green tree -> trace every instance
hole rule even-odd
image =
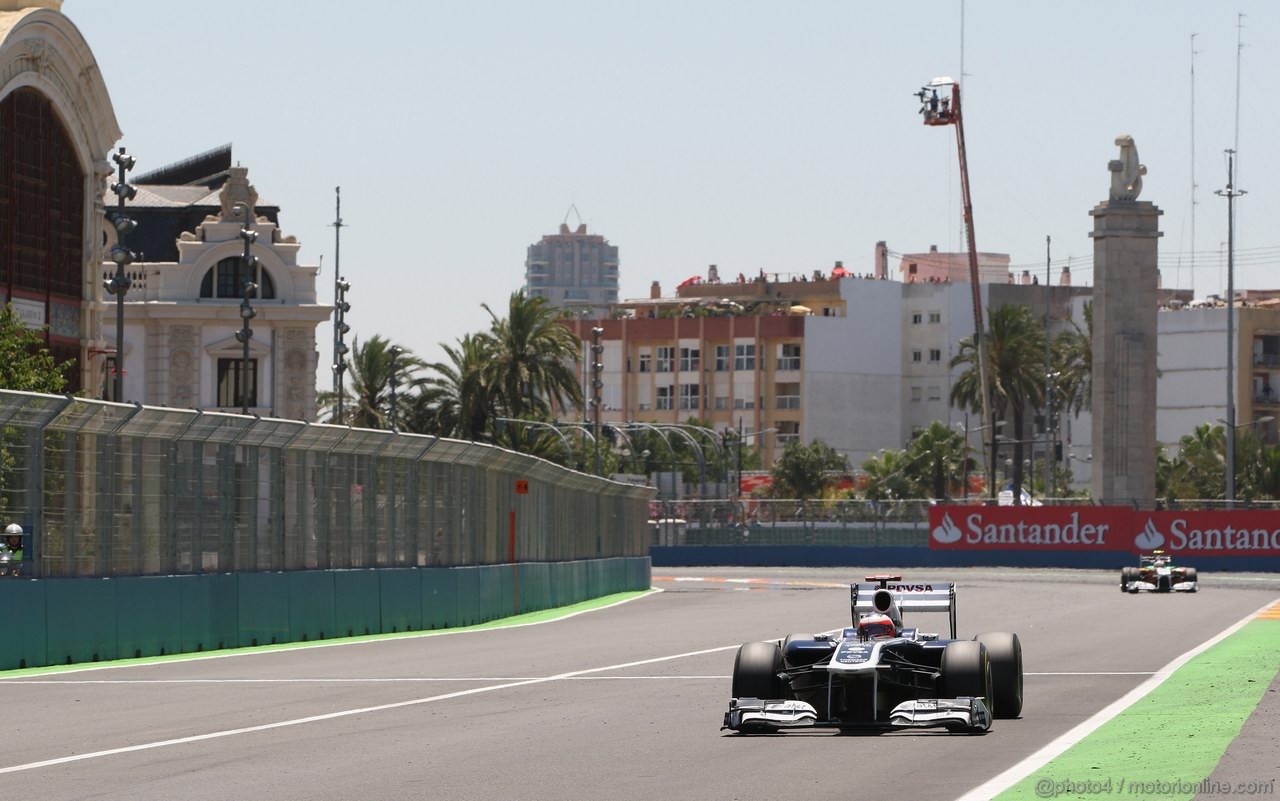
[[[848,459],[823,442],[816,440],[807,445],[794,441],[788,443],[771,470],[775,496],[804,500],[821,496],[829,485],[831,473],[847,473],[849,469]]]
[[[1058,396],[1057,407],[1078,417],[1082,410],[1091,409],[1092,376],[1093,303],[1085,303],[1084,308],[1085,329],[1072,321],[1072,329],[1061,332],[1054,338],[1052,346],[1055,370],[1058,374],[1055,389]]]
[[[906,450],[890,450],[881,450],[880,456],[865,460],[861,465],[861,469],[867,474],[868,482],[864,495],[868,500],[883,501],[917,497],[919,493],[911,471],[913,464],[910,456]]]
[[[64,371],[72,362],[57,365],[37,330],[28,328],[13,310],[11,304],[7,304],[0,311],[0,389],[55,394],[63,392],[68,384]]]
[[[319,393],[318,402],[329,415],[328,421],[364,428],[383,429],[400,428],[402,414],[412,403],[412,396],[418,392],[424,380],[416,374],[426,365],[409,350],[404,348],[397,358],[391,349],[396,346],[389,340],[376,334],[362,345],[357,337],[353,337],[347,380],[344,387],[343,420],[336,420],[337,396],[331,391]],[[391,413],[391,383],[394,375],[398,380],[397,419],[393,420]]]
[[[1023,482],[1024,423],[1028,411],[1043,405],[1046,376],[1044,361],[1045,335],[1040,322],[1034,319],[1028,306],[1006,305],[994,309],[990,315],[988,328],[983,340],[987,353],[988,380],[991,384],[992,409],[996,419],[1011,419],[1014,434],[1012,468],[1014,498],[1020,498]],[[972,337],[961,340],[959,352],[950,362],[951,368],[969,366],[953,383],[950,399],[951,405],[981,412],[981,388],[977,366],[977,353]]]
[[[490,357],[490,339],[481,334],[466,334],[453,346],[441,345],[449,361],[432,363],[429,367],[433,374],[424,381],[424,392],[430,396],[421,400],[425,407],[420,414],[424,427],[417,430],[438,435],[476,441],[486,437],[492,427],[493,417],[500,416],[496,407],[498,394],[491,383],[486,365]]]
[[[962,434],[954,429],[938,421],[934,421],[912,439],[907,449],[910,468],[908,472],[920,494],[937,499],[949,498],[955,487],[962,485],[965,478],[968,462],[967,447]]]
[[[486,383],[493,389],[506,416],[520,418],[532,415],[542,418],[549,417],[553,407],[582,406],[583,394],[578,375],[572,365],[581,355],[581,340],[561,322],[564,315],[544,298],[529,298],[521,291],[510,294],[506,318],[499,318],[487,304],[481,305],[491,316],[491,329],[487,334],[489,354],[484,364]]]

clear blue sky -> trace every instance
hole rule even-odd
[[[828,270],[837,258],[854,271],[870,271],[877,239],[898,252],[963,248],[953,129],[923,127],[913,92],[936,75],[961,75],[961,3],[840,2],[420,2],[67,0],[62,10],[81,29],[100,63],[128,147],[148,170],[230,141],[264,200],[280,205],[283,230],[300,237],[306,264],[324,258],[320,298],[332,299],[334,186],[343,186],[342,270],[353,283],[351,325],[362,338],[381,333],[434,360],[438,344],[486,327],[485,301],[497,309],[522,285],[526,247],[557,228],[573,203],[590,227],[620,247],[622,297],[644,297],[655,279],[665,290],[716,262],[723,274]],[[1237,185],[1250,193],[1237,202],[1237,287],[1280,288],[1276,132],[1280,127],[1280,36],[1280,4],[1261,0],[1235,3],[970,0],[965,7],[963,80],[968,151],[979,249],[1009,253],[1016,267],[1044,272],[1046,234],[1052,237],[1054,262],[1072,257],[1076,283],[1092,283],[1089,209],[1106,198],[1116,135],[1132,134],[1148,171],[1142,198],[1163,208],[1161,254],[1164,283],[1215,294],[1225,286],[1226,202],[1212,193],[1226,185],[1225,149],[1236,144],[1237,13],[1244,12]],[[1196,33],[1195,91],[1196,270],[1192,273],[1192,34]],[[322,388],[329,381],[330,328],[318,331]]]

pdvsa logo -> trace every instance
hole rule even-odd
[[[1153,519],[1149,517],[1143,530],[1135,539],[1135,545],[1138,549],[1145,550],[1152,550],[1161,548],[1166,543],[1166,537],[1156,526]]]
[[[939,526],[935,527],[932,532],[933,539],[939,543],[944,544],[951,544],[959,541],[963,537],[963,533],[961,529],[955,525],[948,514],[944,514],[943,518]]]

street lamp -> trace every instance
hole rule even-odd
[[[126,266],[137,260],[137,255],[124,245],[124,236],[136,229],[136,222],[125,215],[125,202],[136,197],[137,189],[125,181],[126,173],[136,165],[136,157],[129,155],[123,146],[112,157],[118,166],[118,180],[110,186],[111,190],[117,197],[117,210],[110,220],[117,231],[117,243],[110,249],[109,256],[116,265],[116,274],[103,284],[107,292],[117,297],[116,351],[112,401],[123,402],[124,348],[123,339],[124,335],[123,310],[124,297],[131,286],[132,280],[125,272]]]
[[[255,282],[246,279],[242,285],[243,300],[240,306],[240,315],[242,319],[242,328],[236,332],[236,337],[243,345],[240,387],[242,414],[247,416],[251,389],[256,389],[256,374],[251,388],[249,379],[250,369],[250,349],[249,344],[254,332],[250,327],[250,320],[257,315],[250,302],[250,298],[256,293],[258,286]],[[257,403],[256,396],[254,402],[255,407]]]
[[[250,365],[249,344],[253,334],[249,321],[257,315],[249,300],[256,295],[259,286],[254,280],[257,276],[259,261],[250,251],[259,234],[250,228],[251,209],[246,204],[236,204],[232,209],[241,219],[242,225],[239,235],[243,243],[240,275],[242,279],[242,302],[240,306],[240,315],[242,319],[242,327],[236,334],[237,340],[241,342],[243,347],[241,373],[241,398],[242,414],[248,415],[250,389],[256,390],[256,374],[251,388],[249,377]],[[256,396],[253,404],[257,406]]]
[[[591,349],[592,357],[591,365],[592,379],[592,396],[590,400],[593,416],[594,462],[596,476],[601,475],[602,470],[599,444],[600,436],[601,393],[603,385],[602,380],[603,365],[602,360],[603,346],[600,341],[604,333],[604,327],[595,326],[591,329],[592,341]]]
[[[390,348],[391,360],[391,374],[389,383],[390,389],[390,427],[392,431],[398,433],[397,392],[399,381],[399,358],[404,351],[402,347],[395,345]]]
[[[345,300],[351,284],[343,277],[338,277],[335,282],[334,361],[331,368],[335,378],[334,391],[336,402],[336,424],[343,424],[343,402],[345,393],[343,375],[347,367],[345,356],[350,350],[344,341],[345,334],[349,332],[350,326],[345,323],[345,315],[350,311],[350,303]]]
[[[1264,416],[1239,424],[1234,423],[1234,416],[1230,412],[1230,407],[1228,407],[1228,420],[1218,419],[1226,428],[1226,444],[1227,448],[1226,461],[1226,501],[1229,507],[1235,500],[1236,478],[1235,441],[1235,432],[1240,429],[1268,423],[1276,419],[1273,415]]]

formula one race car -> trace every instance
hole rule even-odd
[[[943,727],[954,732],[986,732],[993,718],[1017,718],[1023,707],[1023,669],[1020,639],[1013,633],[982,634],[971,640],[956,640],[955,583],[922,581],[905,584],[898,575],[875,575],[851,586],[852,625],[839,635],[790,634],[783,642],[752,642],[741,645],[734,663],[732,697],[722,727],[745,733],[766,733],[788,728],[887,729],[902,727]],[[902,612],[943,611],[949,614],[951,639],[903,627]]]
[[[1198,591],[1198,574],[1195,568],[1174,566],[1172,556],[1161,550],[1155,550],[1151,554],[1139,556],[1139,567],[1122,567],[1120,587],[1123,592],[1136,593],[1142,590],[1157,592],[1167,592],[1180,591],[1193,593]]]

